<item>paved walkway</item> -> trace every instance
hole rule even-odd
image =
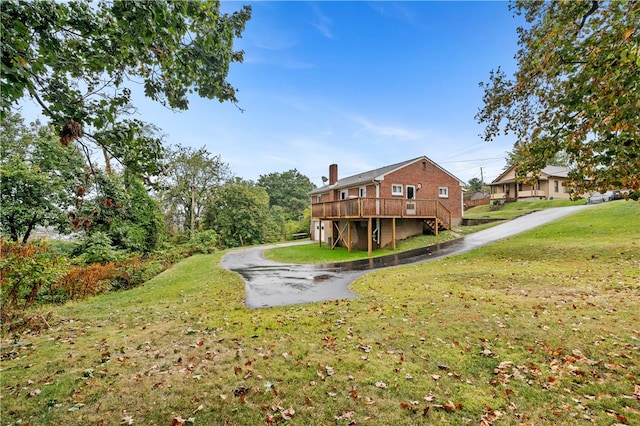
[[[359,261],[317,265],[283,264],[266,259],[262,256],[264,249],[286,245],[301,244],[306,243],[288,243],[234,250],[225,255],[220,262],[220,266],[239,273],[246,284],[246,305],[255,308],[352,298],[358,297],[347,288],[356,279],[370,270],[412,263],[417,263],[462,253],[534,228],[588,207],[584,205],[549,209],[529,214],[459,239],[424,248],[382,257],[366,259]]]

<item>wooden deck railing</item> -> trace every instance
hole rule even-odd
[[[352,219],[381,218],[436,218],[444,224],[450,229],[451,223],[451,212],[437,200],[417,200],[397,199],[375,198],[355,198],[351,199],[312,204],[312,218],[327,220]]]

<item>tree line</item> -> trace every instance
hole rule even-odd
[[[308,192],[316,186],[296,169],[262,175],[256,182],[233,176],[229,167],[219,155],[213,155],[204,148],[197,149],[179,145],[168,147],[161,172],[150,185],[126,167],[115,168],[97,163],[87,164],[78,145],[73,143],[66,146],[57,143],[57,136],[50,126],[34,123],[27,126],[18,114],[11,113],[0,123],[4,142],[0,149],[1,178],[0,201],[0,225],[3,234],[12,241],[26,243],[37,227],[46,227],[62,234],[76,233],[84,237],[103,232],[109,239],[114,249],[147,254],[159,248],[164,243],[184,243],[204,231],[214,236],[219,249],[277,241],[296,233],[308,233],[310,217]]]

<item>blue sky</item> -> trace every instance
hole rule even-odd
[[[499,66],[513,72],[517,40],[516,28],[520,21],[513,17],[506,2],[269,2],[250,2],[254,13],[237,47],[245,51],[245,62],[231,67],[229,80],[237,89],[242,113],[235,106],[194,99],[190,112],[182,114],[175,126],[164,119],[159,122],[168,134],[171,142],[207,147],[211,153],[220,154],[238,176],[254,180],[263,174],[296,168],[319,186],[331,163],[337,163],[342,177],[423,155],[427,156],[464,181],[480,176],[480,166],[484,169],[485,180],[491,181],[503,170],[505,152],[510,151],[513,140],[507,137],[487,144],[478,135],[482,130],[473,117],[482,105],[482,91],[477,83],[488,80],[489,71]],[[223,2],[225,10],[236,10],[242,3]]]
[[[228,81],[237,88],[240,110],[232,104],[193,98],[187,112],[173,112],[144,99],[137,102],[140,118],[158,125],[165,132],[167,143],[204,147],[230,165],[233,173],[245,179],[257,180],[260,175],[296,169],[320,186],[330,163],[337,163],[342,177],[425,155],[464,181],[480,176],[482,166],[486,182],[494,179],[503,170],[505,153],[511,150],[513,139],[506,137],[487,144],[480,139],[481,128],[473,118],[482,104],[482,91],[477,83],[488,80],[490,70],[500,66],[509,73],[515,71],[516,29],[521,20],[513,17],[506,2],[413,1],[409,2],[325,2],[223,1],[223,11],[237,10],[245,3],[253,7],[252,17],[236,47],[245,51],[245,63],[231,65]]]

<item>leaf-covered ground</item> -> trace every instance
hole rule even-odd
[[[456,257],[369,273],[352,285],[360,299],[256,310],[243,307],[244,287],[239,277],[216,266],[220,255],[193,256],[140,288],[41,311],[32,322],[33,328],[18,335],[2,335],[1,407],[2,425],[75,424],[297,424],[301,425],[352,424],[479,424],[483,425],[640,424],[640,203],[620,201],[596,206],[525,234]]]

